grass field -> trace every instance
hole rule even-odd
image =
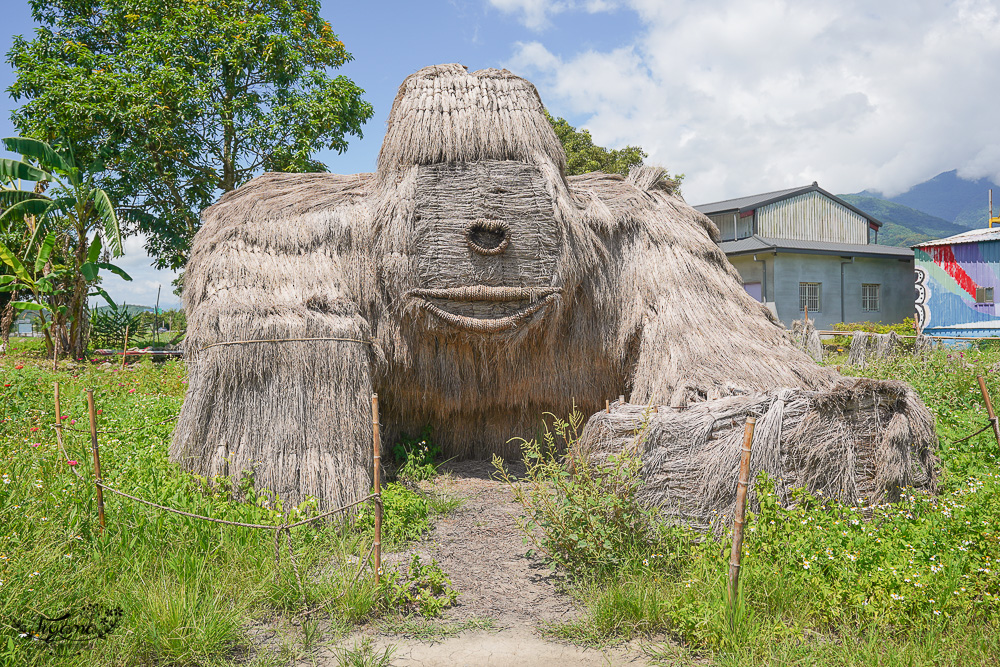
[[[287,555],[276,565],[272,533],[212,524],[160,511],[114,496],[105,496],[108,530],[99,531],[93,486],[79,482],[73,471],[92,477],[85,390],[92,387],[100,416],[102,473],[106,483],[149,500],[196,513],[240,522],[280,524],[281,508],[270,498],[249,493],[248,502],[233,502],[225,484],[210,487],[167,462],[167,445],[187,382],[183,362],[141,363],[122,371],[88,363],[52,365],[27,343],[0,360],[0,476],[0,664],[191,665],[286,663],[322,638],[293,619],[307,606],[341,629],[405,603],[399,591],[377,590],[367,577],[352,585],[353,568],[337,566],[368,550],[370,517],[363,516],[353,529],[329,523],[295,529],[292,535],[298,564],[305,574],[304,603]],[[603,561],[599,548],[585,566],[572,568],[573,592],[588,609],[584,620],[551,629],[557,636],[594,644],[665,633],[681,644],[651,649],[667,662],[702,657],[722,665],[994,665],[1000,653],[1000,454],[990,430],[958,445],[949,444],[987,423],[975,375],[984,373],[1000,400],[1000,382],[990,370],[1000,362],[1000,350],[939,352],[922,359],[902,357],[865,370],[865,375],[910,381],[933,412],[941,438],[941,493],[934,498],[909,493],[900,504],[871,508],[861,499],[853,506],[825,506],[804,494],[795,509],[785,510],[766,500],[748,525],[740,607],[734,618],[726,612],[727,545],[680,530],[658,530],[656,539],[616,538],[611,524],[606,536],[617,552]],[[385,495],[389,540],[404,541],[425,531],[435,503],[401,487],[391,487]],[[32,639],[41,614],[53,619],[69,611],[89,641],[48,643]],[[261,622],[290,629],[273,652],[255,654],[249,628]],[[54,438],[53,382],[60,381],[69,458],[59,453]],[[246,478],[228,482],[250,491]]]
[[[94,364],[61,362],[57,373],[33,346],[38,341],[20,341],[11,354],[0,358],[2,419],[0,431],[0,664],[160,665],[225,664],[249,655],[247,629],[254,622],[294,625],[280,650],[253,658],[251,665],[281,662],[308,648],[296,615],[307,606],[338,628],[379,613],[389,591],[376,589],[368,576],[351,585],[356,566],[336,567],[368,551],[371,542],[369,510],[352,529],[327,521],[291,530],[296,559],[306,578],[304,603],[286,552],[276,566],[273,532],[220,525],[168,513],[105,492],[107,531],[99,531],[94,486],[80,482],[72,469],[93,480],[85,389],[92,387],[99,413],[102,477],[110,485],[143,498],[192,513],[240,522],[279,525],[282,510],[271,498],[255,495],[247,478],[228,481],[248,493],[247,502],[233,502],[225,484],[211,487],[168,462],[167,444],[185,392],[186,374],[183,362],[139,363],[123,371]],[[433,502],[397,485],[389,485],[384,494],[387,517],[384,541],[389,547],[425,531]],[[53,382],[61,383],[61,401],[69,459],[59,452],[54,434]],[[41,641],[69,624],[93,624],[82,635],[107,635],[87,642]],[[38,623],[40,616],[55,618],[70,612],[66,623]],[[299,517],[312,509],[303,505]]]
[[[739,603],[734,614],[727,613],[728,544],[675,528],[643,541],[634,539],[637,508],[629,525],[620,504],[603,507],[585,481],[564,482],[550,474],[550,480],[569,498],[586,498],[592,509],[608,516],[602,538],[617,547],[603,561],[615,567],[575,568],[573,563],[561,563],[575,573],[575,593],[588,610],[585,619],[553,629],[557,636],[596,644],[655,633],[667,633],[686,646],[685,656],[704,655],[723,665],[995,665],[1000,657],[1000,455],[991,429],[958,445],[952,443],[988,424],[976,375],[984,374],[995,396],[1000,395],[1000,383],[992,369],[1000,364],[1000,353],[992,350],[940,351],[922,359],[904,355],[861,371],[843,366],[843,373],[911,382],[934,414],[941,441],[942,472],[938,496],[907,491],[901,502],[873,507],[862,498],[846,506],[801,493],[793,510],[779,507],[767,478],[758,481],[762,496],[760,511],[748,519]],[[574,527],[571,509],[535,513],[554,552]],[[586,559],[593,564],[601,560],[599,548]],[[677,651],[663,651],[664,659],[677,659]]]

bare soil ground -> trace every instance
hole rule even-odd
[[[384,567],[405,567],[415,552],[425,561],[436,560],[460,594],[457,605],[445,610],[443,618],[424,626],[371,626],[354,633],[339,644],[343,647],[359,646],[367,636],[377,649],[395,645],[394,665],[604,665],[647,664],[638,643],[602,650],[585,648],[545,637],[544,627],[576,618],[580,612],[573,600],[560,589],[557,576],[536,558],[525,556],[528,548],[515,521],[521,510],[503,483],[492,478],[493,466],[486,461],[465,461],[446,465],[426,490],[463,500],[462,506],[436,521],[429,535],[405,552],[385,555]],[[337,665],[336,647],[332,647],[318,660],[320,665]]]

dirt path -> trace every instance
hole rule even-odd
[[[571,620],[580,614],[572,600],[559,590],[555,576],[541,561],[524,556],[528,549],[515,522],[520,509],[503,483],[491,479],[492,465],[482,461],[468,461],[448,465],[434,482],[433,491],[463,500],[462,506],[436,521],[429,535],[407,552],[386,555],[386,567],[404,566],[415,552],[424,560],[436,559],[460,595],[457,605],[446,611],[435,627],[458,629],[457,633],[396,629],[404,634],[395,634],[373,627],[356,632],[340,644],[349,648],[360,645],[367,636],[377,649],[395,645],[394,666],[471,665],[647,665],[637,644],[605,650],[586,649],[544,637],[539,631],[547,625]],[[328,650],[318,664],[325,666],[337,665],[335,649]],[[431,638],[419,639],[414,632]]]

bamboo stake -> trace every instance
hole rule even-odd
[[[56,437],[60,447],[60,451],[66,451],[63,440],[61,411],[60,402],[60,387],[58,382],[54,382],[54,389],[55,416],[56,420]]]
[[[978,374],[977,379],[987,408],[989,420],[992,426],[994,434],[998,444],[1000,448],[1000,425],[994,411],[991,400],[984,377]]]
[[[127,354],[127,346],[129,335],[129,325],[126,326],[125,334],[123,351],[121,367],[121,370],[124,370]]]
[[[377,394],[372,393],[372,411],[374,462],[374,493],[380,494],[380,441],[379,422],[378,399]],[[375,575],[375,583],[379,584],[381,569],[381,538],[382,506],[381,497],[379,497],[375,507],[375,539],[374,543]]]
[[[606,413],[610,414],[610,401],[606,399]]]
[[[89,416],[92,450],[94,465],[94,472],[96,480],[97,499],[100,525],[103,532],[106,527],[105,520],[103,493],[101,485],[103,482],[101,476],[96,421],[96,413],[93,393],[93,389],[87,389],[87,397]]]
[[[742,453],[737,490],[734,524],[729,576],[729,592],[731,609],[735,608],[738,590],[743,540],[747,490],[749,479],[752,441],[756,418],[748,415],[745,426]]]

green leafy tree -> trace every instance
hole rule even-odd
[[[104,147],[110,172],[102,186],[116,200],[129,229],[149,234],[147,249],[160,267],[180,268],[186,261],[190,242],[199,225],[199,213],[222,193],[237,188],[261,171],[324,171],[326,166],[311,157],[320,147],[344,152],[350,135],[361,136],[361,127],[373,114],[359,87],[344,76],[331,76],[330,72],[353,59],[327,22],[319,16],[320,0],[29,0],[38,26],[32,39],[16,36],[7,57],[18,76],[8,92],[24,104],[12,116],[22,134],[46,139],[64,135],[90,159]]]
[[[579,131],[562,118],[554,118],[545,110],[545,115],[563,146],[567,156],[568,164],[567,175],[577,175],[597,171],[608,173],[616,173],[626,176],[632,167],[642,165],[644,159],[649,155],[639,146],[627,146],[621,149],[611,150],[595,145],[588,130]]]
[[[85,353],[87,341],[87,297],[97,293],[111,299],[98,286],[100,269],[107,269],[131,280],[120,268],[101,260],[102,246],[115,258],[123,254],[120,224],[108,194],[95,184],[104,169],[100,156],[86,167],[79,166],[71,146],[65,143],[54,146],[34,139],[16,137],[2,139],[6,149],[22,155],[22,160],[0,159],[0,178],[39,183],[33,189],[9,188],[0,191],[3,212],[0,216],[0,229],[19,229],[30,235],[21,258],[14,249],[0,242],[0,259],[11,271],[0,278],[0,290],[7,292],[30,292],[36,300],[29,302],[14,302],[14,308],[30,308],[51,313],[46,333],[50,353],[58,346],[78,358]],[[65,257],[65,265],[53,266],[53,251]]]
[[[563,118],[554,118],[545,110],[545,115],[566,152],[567,160],[567,175],[577,175],[597,171],[627,176],[631,168],[642,165],[648,155],[640,146],[627,146],[621,149],[611,150],[595,145],[588,130],[579,131]],[[684,174],[668,177],[674,191],[679,193]]]

